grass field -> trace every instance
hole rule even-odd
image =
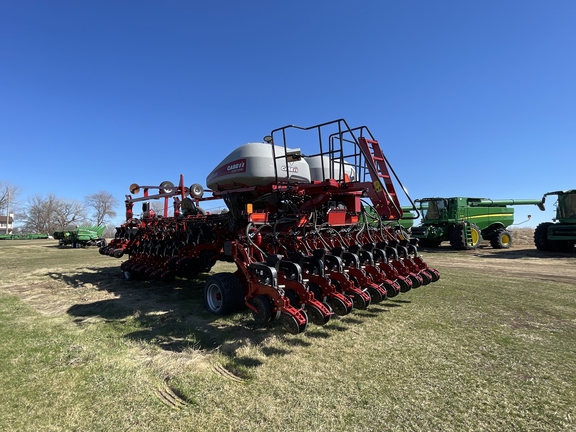
[[[443,277],[438,282],[332,321],[322,328],[311,324],[305,334],[288,335],[278,326],[256,328],[247,312],[220,319],[204,311],[201,294],[203,279],[166,284],[121,280],[119,260],[99,255],[97,249],[59,249],[52,240],[0,242],[0,430],[13,431],[180,431],[557,431],[576,430],[576,311],[575,254],[547,255],[507,251],[454,252],[446,249],[424,252],[427,263],[439,269]],[[229,264],[217,264],[213,272],[234,270]]]

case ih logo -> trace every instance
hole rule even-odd
[[[227,165],[226,170],[229,173],[245,172],[246,166],[246,161],[247,160],[243,159],[241,160],[235,161]]]
[[[242,173],[246,172],[246,159],[240,159],[238,160],[232,161],[227,164],[222,166],[215,171],[210,175],[208,176],[207,181],[223,176],[231,174]]]
[[[286,166],[282,166],[281,169],[283,171],[287,171],[293,173],[297,173],[298,171],[298,167],[294,165],[289,165],[288,167]]]

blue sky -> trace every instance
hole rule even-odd
[[[352,125],[368,125],[413,198],[467,196],[494,198],[539,198],[547,191],[576,188],[576,1],[404,1],[394,0],[272,1],[233,0],[198,1],[0,1],[0,179],[21,187],[20,200],[50,192],[62,198],[83,200],[86,195],[102,190],[113,193],[121,203],[117,212],[123,216],[123,200],[131,183],[153,185],[185,175],[185,183],[205,183],[206,176],[228,153],[246,142],[260,141],[270,130],[289,124],[308,126],[343,117]],[[528,227],[553,217],[552,202],[543,214],[535,206],[515,208],[518,223],[533,215]]]

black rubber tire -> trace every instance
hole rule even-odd
[[[550,251],[551,247],[550,243],[548,239],[548,227],[553,224],[550,222],[546,222],[538,225],[534,232],[534,243],[536,247],[539,251]]]
[[[490,240],[491,246],[495,249],[507,249],[511,247],[513,243],[513,240],[511,232],[503,228],[496,229],[491,235]]]
[[[250,301],[253,306],[258,310],[257,312],[251,311],[256,324],[262,326],[268,324],[272,319],[272,307],[269,296],[263,295],[257,295],[250,300]]]
[[[400,285],[391,281],[392,282],[384,282],[384,288],[386,289],[387,293],[387,297],[390,298],[396,297],[400,292]]]
[[[401,277],[396,280],[400,287],[400,292],[403,293],[410,291],[412,288],[412,283],[410,279],[409,278]]]
[[[339,298],[333,297],[328,297],[327,301],[336,315],[342,316],[346,315],[351,312],[351,311],[352,310],[347,308],[345,303]]]
[[[359,310],[363,310],[367,309],[371,302],[371,299],[367,301],[364,297],[357,293],[353,293],[352,297],[353,305],[354,308]]]
[[[308,304],[306,307],[306,312],[308,316],[309,321],[316,325],[321,326],[327,324],[330,319],[330,315],[325,316],[319,308],[312,304]]]
[[[377,289],[374,287],[368,287],[368,291],[370,295],[371,299],[371,303],[375,303],[374,304],[382,302],[385,298],[383,294]]]
[[[471,250],[477,248],[482,238],[481,232],[477,225],[473,224],[470,224],[470,228],[472,232],[473,244],[469,246],[465,240],[464,231],[465,227],[461,225],[456,225],[452,227],[449,233],[449,238],[452,248],[459,250]]]
[[[164,181],[159,185],[159,189],[160,193],[164,194],[168,194],[172,193],[175,189],[174,185],[172,182],[168,181]]]
[[[419,272],[419,274],[422,279],[422,287],[431,283],[432,279],[431,275],[425,270],[423,270]]]
[[[418,287],[422,286],[421,278],[419,278],[415,275],[411,274],[407,277],[411,280],[412,284],[412,288],[415,289],[420,288]]]
[[[235,274],[229,273],[218,273],[209,277],[204,285],[203,292],[204,303],[207,310],[216,315],[228,315],[244,308],[244,300],[245,298],[241,282]]]
[[[303,332],[306,330],[308,323],[308,318],[306,313],[302,309],[298,312],[300,312],[305,319],[305,323],[303,325],[299,325],[297,321],[293,316],[283,313],[281,317],[282,325],[285,330],[291,334],[298,334]]]
[[[203,187],[200,184],[196,183],[192,185],[191,185],[189,189],[189,193],[192,198],[198,198],[198,199],[203,197],[204,191]]]

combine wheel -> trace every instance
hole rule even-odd
[[[553,224],[549,222],[545,222],[538,225],[535,230],[534,235],[534,241],[536,248],[540,251],[549,251],[552,249],[550,244],[548,240],[548,227]]]
[[[251,304],[258,310],[256,312],[252,311],[253,317],[256,323],[262,326],[268,324],[272,319],[272,308],[269,297],[265,295],[257,295],[250,300]]]
[[[465,227],[461,225],[457,225],[452,228],[449,233],[449,237],[452,248],[459,250],[467,250],[476,249],[478,246],[482,237],[481,238],[481,233],[477,225],[473,224],[470,224],[470,245],[465,237]]]
[[[304,324],[299,324],[297,319],[293,316],[285,313],[282,314],[282,325],[284,329],[288,332],[292,334],[297,334],[302,332],[306,330],[308,322],[308,316],[303,310],[299,310],[305,320]]]
[[[241,283],[237,276],[231,273],[219,273],[210,276],[207,280],[203,290],[204,302],[207,309],[212,313],[218,315],[226,315],[235,312],[243,307],[244,303],[244,295]],[[268,311],[263,310],[263,314],[268,316],[266,323],[270,320],[271,312],[271,305],[265,296],[268,307]]]
[[[502,228],[499,228],[494,231],[491,236],[490,241],[492,247],[496,249],[507,249],[511,247],[512,243],[512,235],[509,231]]]
[[[481,231],[480,230],[478,226],[474,224],[470,224],[471,238],[471,245],[467,245],[469,249],[476,249],[482,239]]]

